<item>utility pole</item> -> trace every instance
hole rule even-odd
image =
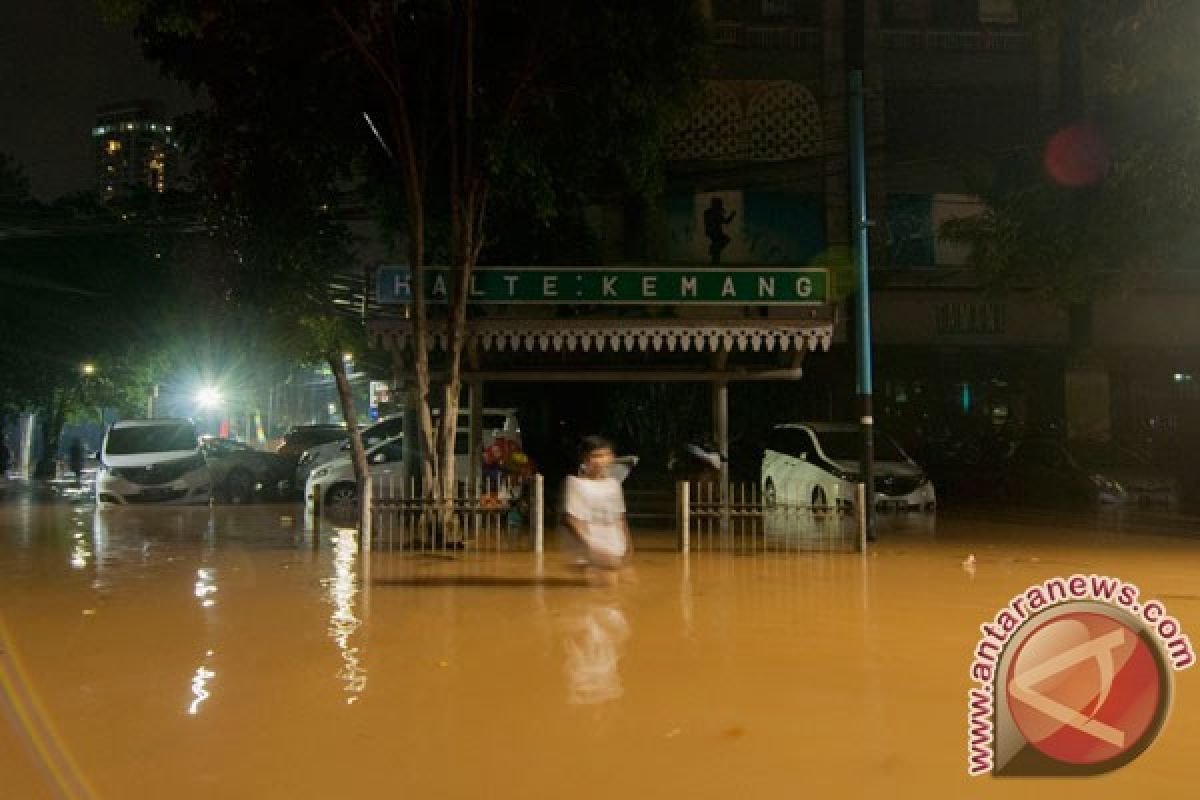
[[[845,50],[847,78],[851,212],[850,224],[857,279],[856,304],[856,329],[857,353],[856,388],[860,405],[860,426],[862,438],[861,463],[862,480],[865,485],[865,506],[863,516],[867,541],[875,541],[873,416],[868,241],[869,220],[867,215],[865,137],[864,90],[866,0],[847,0],[845,23]]]

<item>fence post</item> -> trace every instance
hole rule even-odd
[[[677,482],[677,498],[679,505],[678,517],[679,521],[679,542],[680,552],[686,554],[690,552],[690,484],[686,481]]]
[[[544,521],[545,517],[544,476],[539,473],[533,476],[533,494],[530,508],[534,552],[540,554],[544,552]]]
[[[361,550],[369,550],[371,546],[372,536],[374,505],[373,500],[375,488],[375,482],[369,474],[366,481],[366,490],[363,494],[362,501],[360,525],[361,530],[360,545]]]
[[[311,512],[312,528],[312,538],[311,543],[313,551],[319,548],[321,522],[321,503],[322,493],[320,484],[313,484],[313,494],[311,500],[311,505],[305,510]],[[308,504],[308,497],[304,501]]]
[[[863,482],[856,484],[856,500],[855,507],[856,511],[858,552],[865,553],[867,540],[866,533],[867,529],[866,486]]]

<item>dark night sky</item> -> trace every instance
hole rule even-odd
[[[148,98],[162,100],[173,117],[198,105],[186,87],[162,77],[156,65],[144,61],[139,47],[128,28],[115,28],[100,19],[92,0],[3,0],[0,4],[0,151],[13,155],[26,170],[38,199],[48,200],[68,192],[92,188],[92,156],[90,134],[96,106],[129,99]]]

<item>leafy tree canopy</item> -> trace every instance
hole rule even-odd
[[[1082,77],[1077,98],[1066,97],[1065,107],[1080,112],[1059,122],[1037,151],[1000,160],[979,171],[981,191],[991,208],[984,216],[946,223],[944,234],[974,245],[974,262],[996,286],[1028,285],[1042,288],[1064,304],[1087,303],[1100,292],[1118,290],[1160,271],[1194,267],[1198,233],[1193,222],[1200,211],[1200,82],[1195,79],[1200,63],[1194,44],[1200,32],[1200,16],[1188,0],[1098,0],[1086,3],[1028,0],[1021,11],[1034,24],[1056,32],[1075,26],[1081,46]]]

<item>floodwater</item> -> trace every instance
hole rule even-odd
[[[649,539],[636,555],[636,582],[595,588],[552,553],[427,557],[377,552],[363,559],[353,532],[322,529],[315,549],[298,507],[94,512],[91,508],[7,502],[0,509],[0,798],[518,798],[1065,797],[1194,796],[1200,733],[1200,679],[1191,670],[1176,674],[1174,707],[1158,740],[1134,763],[1105,777],[1056,780],[969,778],[966,773],[966,691],[978,627],[1024,587],[1053,576],[1095,572],[1120,576],[1160,599],[1200,642],[1200,526],[1179,522],[1165,534],[1036,517],[1005,520],[943,515],[935,526],[891,524],[871,554],[680,555]]]

